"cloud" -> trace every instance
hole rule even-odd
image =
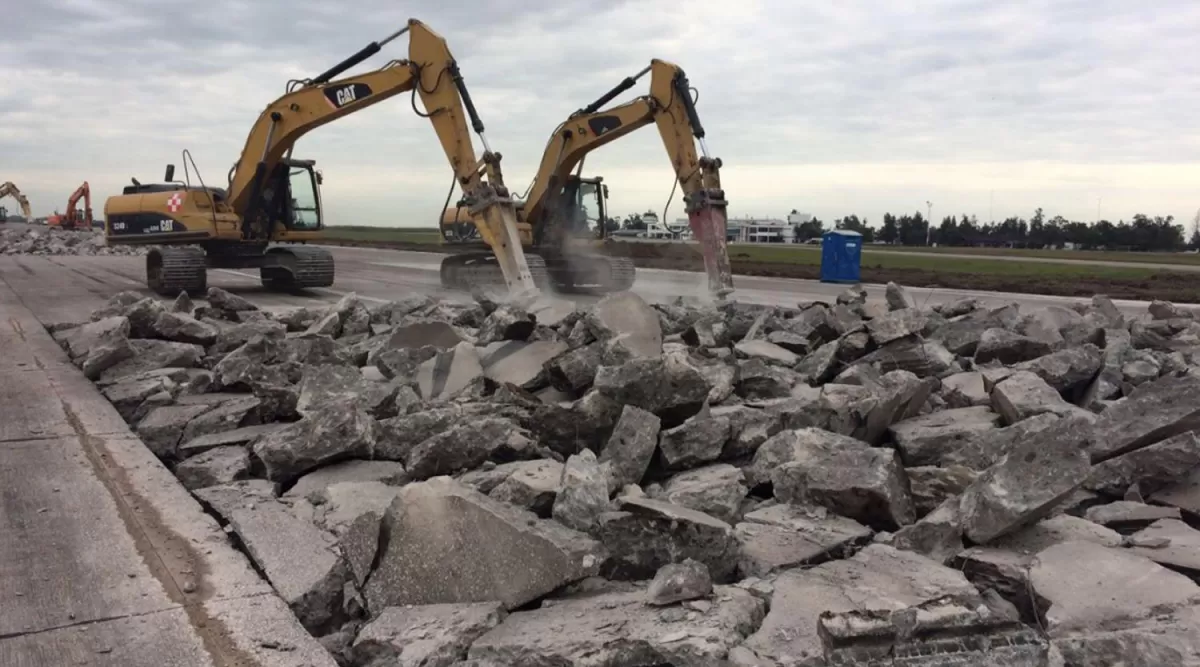
[[[515,192],[529,184],[550,131],[572,111],[589,103],[656,56],[682,65],[699,91],[699,109],[713,152],[722,158],[732,215],[780,215],[795,207],[829,219],[853,212],[877,221],[884,211],[914,211],[934,200],[936,212],[1028,216],[1036,206],[1076,219],[1128,217],[1137,212],[1192,217],[1200,137],[1193,117],[1200,106],[1200,64],[1187,57],[1200,24],[1200,5],[1179,0],[1137,4],[1121,0],[925,0],[860,3],[692,0],[684,11],[664,0],[606,3],[448,0],[417,15],[449,41]],[[380,0],[342,4],[305,0],[216,0],[200,6],[186,0],[43,0],[6,7],[7,39],[0,43],[0,180],[13,180],[27,192],[38,214],[49,214],[85,178],[99,195],[117,193],[132,175],[150,182],[188,147],[209,183],[223,184],[255,118],[294,79],[315,75],[405,24],[410,7]],[[404,95],[318,129],[298,142],[295,154],[316,159],[326,177],[324,200],[333,223],[427,225],[437,217],[452,175],[435,135]],[[654,130],[646,128],[589,156],[585,171],[606,176],[616,213],[662,209],[671,188],[672,171]],[[407,36],[355,71],[407,56]],[[645,79],[621,101],[648,90]],[[670,216],[682,214],[677,192]]]

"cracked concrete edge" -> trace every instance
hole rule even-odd
[[[96,471],[120,508],[138,542],[151,570],[171,596],[184,607],[217,666],[226,667],[290,667],[301,663],[313,667],[336,667],[335,660],[301,625],[286,604],[253,568],[245,555],[234,547],[219,524],[132,431],[101,392],[69,360],[65,353],[28,309],[16,299],[2,299],[8,319],[19,328],[24,343],[33,351],[40,368],[46,372]],[[0,284],[0,291],[12,291]]]

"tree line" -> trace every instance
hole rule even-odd
[[[1200,214],[1193,223],[1190,235],[1186,235],[1184,226],[1176,223],[1173,216],[1149,216],[1139,213],[1130,220],[1088,222],[1070,221],[1060,216],[1048,218],[1040,207],[1030,219],[1010,217],[1000,222],[980,223],[975,216],[946,216],[932,229],[921,212],[897,216],[888,212],[877,230],[865,219],[852,214],[834,221],[832,228],[856,231],[862,234],[866,243],[879,242],[901,245],[921,246],[935,244],[941,246],[991,246],[1025,248],[1074,248],[1088,250],[1161,251],[1200,250]],[[826,229],[824,221],[814,219],[795,226],[796,239],[800,241],[820,236]]]

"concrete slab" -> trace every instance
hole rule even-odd
[[[66,414],[45,372],[21,372],[6,374],[9,379],[0,383],[0,443],[32,439],[60,437],[73,435],[74,431],[68,422]]]
[[[21,324],[22,335],[6,338],[5,356],[39,361],[32,370],[9,363],[0,373],[0,473],[0,661],[0,665],[196,665],[266,667],[303,664],[334,667],[332,659],[299,623],[218,525],[124,423],[102,394],[68,363],[55,342],[16,296],[4,270],[12,266],[0,261],[0,314]],[[15,439],[13,435],[36,432],[62,435]]]
[[[42,632],[0,638],[0,665],[7,667],[50,667],[82,665],[89,667],[206,667],[215,664],[200,638],[191,634],[187,612],[181,609],[171,609],[150,614],[57,628]]]
[[[144,614],[177,606],[148,571],[112,500],[71,438],[6,444],[0,448],[0,536],[0,600],[0,636],[132,614]]]

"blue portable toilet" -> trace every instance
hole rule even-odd
[[[825,232],[822,239],[822,259],[820,269],[820,280],[824,282],[845,283],[860,283],[861,267],[862,235],[855,231],[838,229]]]

